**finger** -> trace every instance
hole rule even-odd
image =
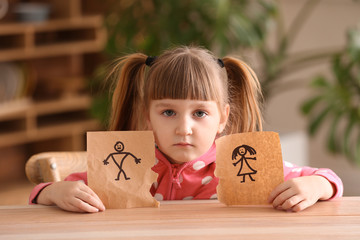
[[[81,190],[86,193],[88,194],[97,200],[97,205],[94,205],[100,209],[98,210],[105,211],[105,207],[101,200],[98,196],[91,188],[84,184],[81,188],[80,190]]]
[[[301,211],[313,205],[314,204],[313,202],[306,200],[304,200],[302,201],[292,208],[292,211],[296,212]]]
[[[87,187],[86,193],[90,194],[90,195],[98,200],[98,201],[102,203],[101,199],[98,197],[98,196],[91,188]]]
[[[279,195],[290,188],[290,184],[287,183],[289,182],[285,182],[283,183],[278,185],[270,194],[268,198],[268,202],[271,203],[275,200],[274,199],[278,197],[278,195]]]
[[[84,202],[89,205],[96,208],[99,212],[99,210],[104,211],[105,209],[104,205],[103,204],[100,199],[93,196],[87,192],[81,191],[80,191],[74,196],[77,198],[83,202]]]
[[[70,203],[65,206],[67,207],[62,207],[62,209],[73,212],[84,213],[85,211],[77,207],[72,204],[70,204]]]
[[[287,189],[283,192],[281,193],[273,200],[272,205],[276,208],[283,205],[287,200],[296,195],[296,191],[295,193],[290,187],[289,189]]]
[[[76,206],[73,204],[69,202],[60,202],[56,204],[58,205],[57,206],[64,210],[74,212],[84,212],[84,210],[80,209]]]
[[[303,202],[304,199],[299,195],[294,195],[296,196],[293,196],[287,199],[281,206],[282,209],[285,210],[293,210],[293,206],[294,207],[302,202]]]
[[[285,182],[281,184],[276,187],[270,194],[268,198],[268,202],[270,203],[273,202],[276,197],[280,194],[285,191],[289,188],[291,187],[289,186],[288,186],[287,182]]]
[[[93,206],[88,203],[81,200],[82,199],[74,198],[72,202],[68,203],[78,212],[85,212],[94,213],[99,212],[99,209]]]

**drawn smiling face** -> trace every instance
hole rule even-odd
[[[122,152],[124,148],[124,146],[122,142],[119,141],[117,142],[116,143],[114,146],[114,149],[118,152]]]

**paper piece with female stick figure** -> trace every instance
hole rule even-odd
[[[155,162],[155,150],[153,133],[149,131],[100,131],[98,132],[87,132],[88,178],[88,184],[100,198],[104,204],[106,208],[121,208],[144,207],[158,207],[159,203],[154,199],[150,193],[151,184],[157,180],[157,174],[151,170]]]
[[[256,205],[268,204],[267,200],[270,193],[275,187],[284,181],[283,170],[283,164],[281,150],[280,139],[278,134],[274,132],[251,132],[245,133],[234,134],[222,137],[216,140],[216,167],[215,174],[219,179],[219,183],[217,189],[218,200],[228,205],[247,205],[252,204]]]

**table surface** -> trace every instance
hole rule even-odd
[[[360,197],[345,197],[334,200],[319,202],[304,211],[296,213],[276,210],[269,205],[263,206],[236,206],[228,207],[215,200],[193,201],[177,201],[161,202],[161,206],[157,208],[108,209],[104,212],[89,214],[73,213],[64,211],[56,207],[42,206],[0,206],[0,239],[117,239],[121,238],[130,239],[253,239],[360,239]]]

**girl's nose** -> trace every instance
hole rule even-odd
[[[178,135],[187,136],[192,134],[192,125],[190,120],[185,118],[180,120],[177,127],[176,128],[175,133]]]

